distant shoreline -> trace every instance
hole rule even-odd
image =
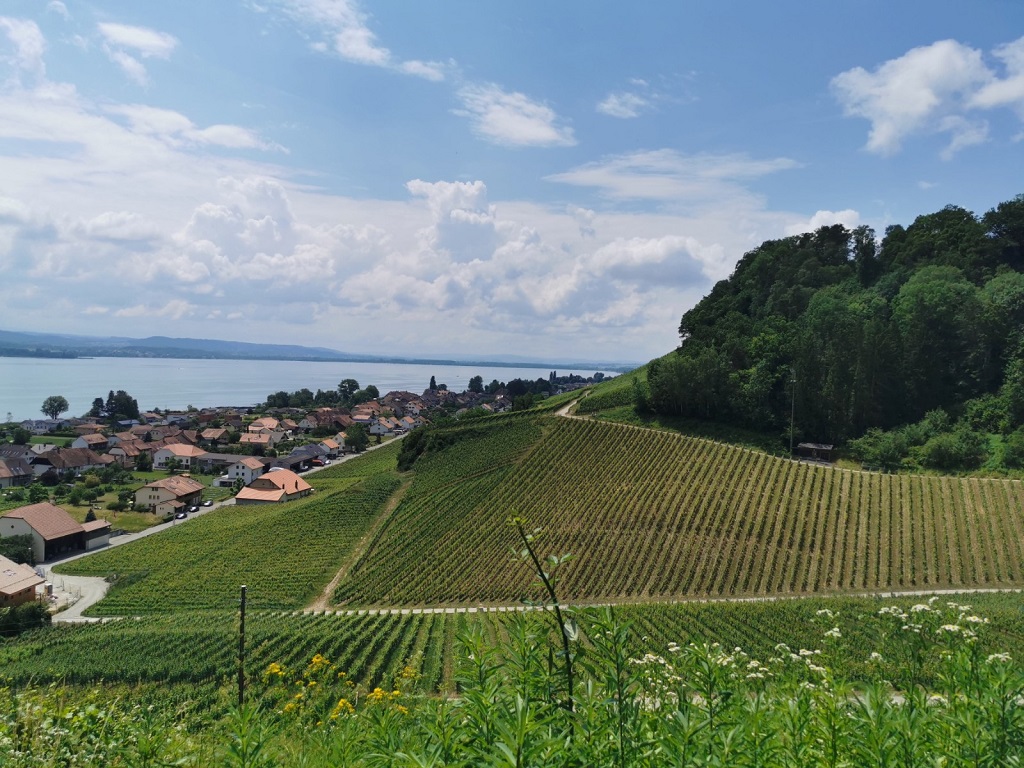
[[[432,365],[465,367],[472,366],[495,368],[533,368],[545,370],[594,368],[598,370],[625,373],[635,369],[640,364],[615,363],[589,363],[473,360],[455,360],[424,358],[337,357],[315,356],[241,355],[128,353],[88,354],[40,350],[0,350],[0,357],[70,360],[81,360],[102,358],[125,359],[232,360],[301,362],[316,363],[364,363],[390,365]]]

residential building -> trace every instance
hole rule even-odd
[[[0,555],[0,608],[12,607],[33,601],[37,599],[38,588],[45,584],[45,580],[37,574],[33,568],[26,564],[17,564],[5,557]]]
[[[255,479],[235,496],[236,504],[257,504],[280,503],[300,498],[312,493],[312,487],[302,478],[292,471],[285,469],[274,469]]]
[[[189,506],[198,506],[202,500],[203,484],[185,475],[176,475],[155,481],[144,486],[135,492],[135,510],[140,511],[147,510],[159,515],[169,515]]]

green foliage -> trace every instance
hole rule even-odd
[[[347,448],[350,448],[357,453],[365,451],[369,444],[369,433],[364,425],[356,423],[349,426],[345,432],[345,444]]]
[[[16,636],[22,633],[48,626],[51,622],[50,614],[47,606],[42,603],[31,601],[22,605],[0,608],[0,638],[8,638]]]
[[[342,765],[500,765],[545,768],[572,765],[654,768],[666,765],[808,766],[865,765],[1015,765],[1024,743],[1024,714],[1017,699],[1024,688],[1024,673],[1011,648],[992,644],[1009,639],[998,623],[966,606],[934,600],[915,604],[870,602],[784,606],[779,624],[762,624],[767,634],[748,633],[744,613],[771,615],[775,606],[664,606],[658,615],[631,609],[580,611],[580,681],[567,708],[550,664],[550,635],[540,611],[497,619],[454,617],[300,617],[304,630],[363,625],[363,640],[345,632],[342,642],[332,643],[326,634],[282,645],[280,637],[264,637],[250,675],[255,702],[237,711],[214,693],[200,694],[201,715],[182,716],[179,698],[158,699],[145,710],[128,705],[139,697],[32,687],[5,690],[0,735],[14,765],[301,765],[313,768]],[[412,626],[451,639],[448,650],[458,696],[434,696],[431,654],[420,654]],[[365,680],[346,671],[372,637],[394,637],[376,651],[396,659],[387,678]],[[729,622],[733,640],[724,643],[688,633],[672,614]],[[112,631],[108,625],[47,631],[24,642],[26,659],[50,635],[74,633],[66,651]],[[188,638],[171,626],[165,639],[155,634],[157,619],[140,620],[158,647],[176,643],[186,655]],[[792,618],[809,631],[800,638],[785,629]],[[853,679],[847,672],[851,655],[863,665]],[[230,669],[227,648],[217,660]],[[143,695],[174,686],[143,688]]]
[[[44,400],[41,409],[42,413],[51,419],[56,420],[60,414],[67,411],[70,407],[68,401],[63,396],[57,395],[51,395]]]
[[[887,430],[917,422],[929,411],[940,408],[965,419],[976,433],[1009,432],[1024,423],[1024,364],[1020,363],[1024,314],[1024,278],[1019,244],[1021,197],[979,218],[954,206],[918,218],[909,228],[890,227],[879,246],[869,228],[848,231],[838,224],[807,234],[764,243],[742,257],[731,277],[717,284],[708,296],[683,315],[679,329],[682,343],[677,353],[650,363],[647,373],[651,405],[658,414],[700,417],[780,435],[795,411],[796,432],[812,441],[839,443],[864,436],[871,429]]]
[[[25,563],[31,565],[35,565],[35,560],[33,548],[33,540],[31,534],[23,534],[23,535],[0,537],[0,555],[16,563]]]

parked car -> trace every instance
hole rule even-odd
[[[175,516],[175,519],[185,519],[189,516],[187,511],[180,511],[182,512],[178,512]]]
[[[209,507],[213,505],[213,501],[209,499],[203,501],[202,506],[205,507]]]

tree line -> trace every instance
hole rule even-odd
[[[788,436],[791,425],[798,439],[839,444],[920,424],[915,434],[904,435],[905,453],[940,435],[993,433],[1011,437],[1024,422],[1024,194],[979,216],[954,205],[916,219],[909,227],[889,226],[880,242],[869,227],[828,226],[807,234],[767,241],[743,256],[729,279],[718,282],[709,294],[682,317],[679,329],[681,345],[674,353],[649,363],[647,388],[640,393],[640,404],[658,413],[703,418]],[[964,449],[977,462],[978,445]]]

